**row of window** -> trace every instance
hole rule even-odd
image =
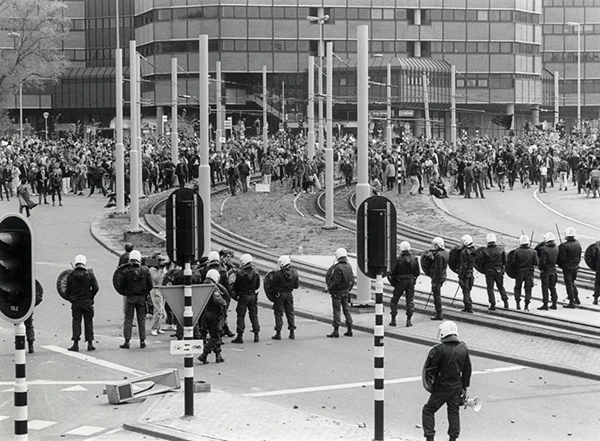
[[[542,26],[543,34],[548,35],[556,35],[573,34],[577,34],[577,27],[568,25],[557,25],[547,24]],[[581,28],[581,34],[591,34],[595,35],[600,34],[600,24],[593,25],[583,25]]]
[[[600,0],[543,0],[543,6],[556,6],[561,7],[566,6],[600,6]]]
[[[578,52],[543,52],[543,62],[577,62],[578,56]],[[581,62],[600,62],[600,52],[581,51]]]
[[[421,57],[430,57],[432,52],[437,53],[488,53],[539,55],[539,46],[525,43],[497,42],[433,42],[421,41]],[[309,52],[317,55],[318,45],[316,40],[214,40],[209,40],[209,51],[237,52],[241,51],[260,52]],[[190,40],[155,42],[140,46],[138,49],[143,56],[151,56],[156,54],[173,53],[198,52],[198,40]],[[406,53],[410,56],[415,56],[415,41],[370,41],[370,49],[371,53]],[[357,51],[357,42],[353,40],[334,41],[334,51],[340,53],[352,53]]]
[[[326,24],[333,24],[336,19],[345,20],[407,20],[411,24],[415,24],[415,15],[420,14],[422,25],[430,25],[432,21],[451,21],[516,22],[540,24],[540,15],[522,11],[502,10],[429,9],[394,9],[372,8],[324,8],[324,14],[330,16]],[[135,27],[137,28],[156,21],[171,21],[193,19],[235,18],[266,19],[304,19],[308,16],[318,16],[318,8],[290,7],[226,6],[220,8],[216,6],[177,8],[153,9],[135,17]]]

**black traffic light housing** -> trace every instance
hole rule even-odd
[[[35,282],[33,248],[33,236],[30,224],[20,215],[10,214],[4,216],[0,221],[0,316],[12,323],[20,323],[27,319],[32,312],[35,305]]]

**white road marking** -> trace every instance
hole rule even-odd
[[[33,420],[28,422],[28,428],[32,430],[41,430],[54,425],[58,423],[53,421],[37,420]]]
[[[14,392],[15,390],[14,388],[10,388],[10,389],[3,390],[2,392]],[[15,382],[11,383],[14,384],[14,383]]]
[[[538,194],[538,190],[535,190],[533,194],[537,202],[545,208],[550,211],[565,219],[596,230],[600,230],[600,227],[594,226],[578,220],[567,216],[551,208],[546,204],[539,199]]]
[[[102,438],[105,439],[105,436],[115,434],[122,431],[124,430],[121,428],[117,428],[106,432],[102,435]],[[95,436],[91,438],[88,438],[84,441],[95,441],[101,438],[99,437],[101,436]]]
[[[106,430],[106,428],[99,427],[93,426],[81,426],[81,427],[65,432],[65,434],[70,435],[86,436],[90,436]]]
[[[86,391],[88,390],[84,387],[79,385],[75,385],[77,386],[74,386],[66,388],[59,390],[62,392],[73,392]]]
[[[145,375],[148,373],[139,370],[130,368],[126,366],[121,365],[107,361],[96,358],[91,356],[69,351],[67,349],[63,348],[53,345],[48,345],[46,346],[41,346],[45,349],[57,352],[62,354],[68,356],[84,361],[88,362],[110,369],[126,373],[131,375],[140,376]]]
[[[354,388],[371,387],[373,386],[373,380],[364,382],[352,383],[334,385],[310,387],[304,388],[292,389],[244,394],[242,395],[249,397],[264,397],[271,396],[288,395],[304,393],[319,392]],[[524,366],[508,366],[510,367],[488,369],[484,371],[474,371],[471,375],[477,375],[497,373],[507,372],[528,369]],[[388,380],[384,381],[386,385],[408,383],[421,381],[421,376],[419,376]]]
[[[303,217],[304,217],[304,214],[298,209],[297,205],[297,201],[301,194],[302,194],[301,192],[294,198],[294,202],[293,204],[296,211]]]
[[[36,261],[35,264],[38,265],[44,265],[56,267],[67,268],[69,267],[69,263],[64,263],[48,262]]]
[[[60,385],[80,385],[84,384],[89,385],[103,385],[115,380],[108,380],[102,381],[98,380],[88,381],[67,381],[45,380],[34,380],[27,382],[28,386]],[[13,386],[15,381],[6,381],[4,382],[0,382],[0,386]]]
[[[11,418],[8,416],[0,415],[0,421],[2,421]]]

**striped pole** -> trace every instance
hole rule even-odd
[[[378,272],[375,283],[375,318],[374,341],[374,413],[375,441],[382,441],[384,438],[384,326],[383,321],[384,317],[383,304],[383,276]]]
[[[193,321],[192,298],[192,274],[191,263],[188,259],[185,263],[183,275],[184,279],[184,340],[193,340]],[[194,416],[194,360],[193,355],[186,355],[184,359],[184,382],[185,404],[185,416]]]
[[[15,381],[14,394],[15,414],[14,427],[15,439],[24,440],[28,440],[28,411],[27,392],[26,369],[25,334],[25,326],[23,321],[14,325],[15,337]]]

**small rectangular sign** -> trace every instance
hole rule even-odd
[[[204,343],[203,340],[175,340],[170,342],[170,355],[186,355],[201,354],[203,351],[203,347]]]

